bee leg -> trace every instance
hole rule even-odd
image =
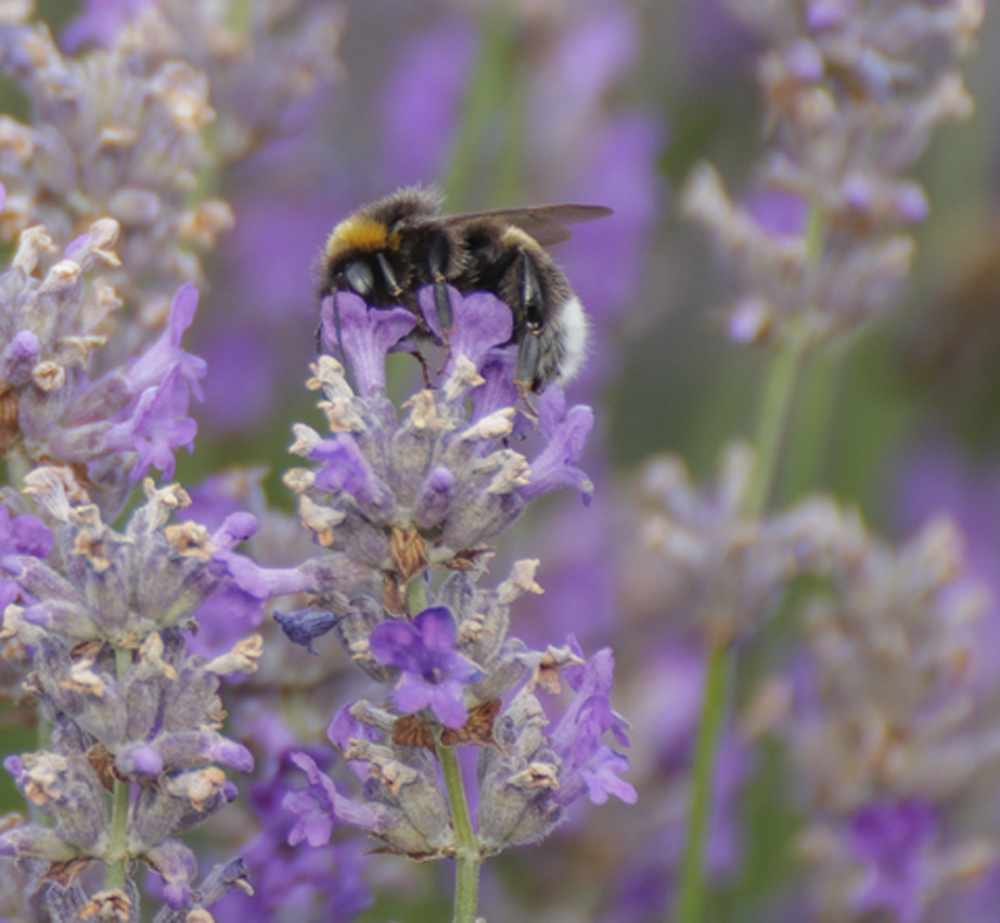
[[[530,420],[537,424],[539,417],[537,410],[532,402],[533,392],[525,382],[515,381],[518,394],[524,406],[521,412]]]
[[[419,363],[421,367],[424,385],[425,389],[431,389],[433,386],[428,365],[426,360],[422,354],[417,349],[413,354]]]
[[[538,390],[535,386],[538,370],[540,355],[538,334],[530,329],[525,332],[518,347],[515,369],[515,382],[519,391]]]
[[[447,243],[444,235],[438,235],[433,238],[428,251],[428,260],[430,273],[433,280],[433,291],[436,314],[445,342],[453,325],[453,316],[445,278],[448,260]]]
[[[522,252],[521,298],[524,311],[524,332],[519,345],[515,370],[515,382],[520,390],[528,388],[536,392],[540,391],[544,383],[539,376],[541,353],[540,335],[543,327],[543,294],[540,281],[534,263],[529,255]]]
[[[386,290],[391,297],[398,299],[402,296],[403,292],[397,280],[394,272],[385,254],[378,252],[376,258],[379,268],[384,278]]]

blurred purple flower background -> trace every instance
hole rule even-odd
[[[120,902],[141,898],[158,923],[194,920],[440,921],[452,915],[453,863],[468,850],[440,758],[453,750],[485,865],[477,912],[487,919],[845,923],[995,923],[1000,892],[1000,609],[999,240],[997,22],[980,0],[717,0],[648,4],[627,0],[356,1],[83,0],[0,14],[1,181],[0,436],[9,485],[0,490],[3,604],[0,733],[11,780],[0,798],[29,821],[0,824],[0,918],[16,922],[130,918]],[[576,379],[522,399],[512,384],[511,315],[493,294],[450,292],[454,329],[440,331],[429,287],[418,308],[372,309],[351,293],[317,293],[317,267],[330,229],[359,206],[412,183],[440,187],[449,213],[570,201],[614,209],[551,249],[592,325],[587,360]],[[793,368],[773,447],[766,421],[781,354]],[[724,695],[710,703],[717,654],[729,656]],[[118,869],[127,849],[149,867],[147,881]],[[51,861],[59,868],[46,898],[30,895]]]

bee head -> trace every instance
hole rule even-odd
[[[406,239],[414,226],[437,214],[442,197],[436,191],[416,187],[401,190],[361,209],[336,225],[326,241],[320,261],[319,294],[321,298],[333,290],[353,291],[374,306],[386,306],[399,303],[411,285],[411,254],[407,252]]]

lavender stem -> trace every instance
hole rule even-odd
[[[691,786],[689,818],[675,923],[698,923],[702,920],[706,890],[704,853],[709,830],[718,751],[729,696],[730,678],[735,668],[735,652],[730,643],[732,637],[718,633],[709,637],[709,650],[701,721],[699,728]],[[756,463],[747,496],[745,514],[751,518],[759,517],[766,508],[772,491],[781,448],[788,426],[792,403],[801,374],[808,345],[804,337],[794,335],[794,330],[771,357],[764,385],[756,438]],[[811,254],[815,252],[823,234],[817,232],[809,234]],[[810,222],[810,232],[816,226],[816,222]]]
[[[453,923],[475,923],[477,917],[479,874],[482,859],[470,818],[469,809],[455,748],[446,746],[436,740],[436,751],[449,801],[456,838],[456,875]]]
[[[128,874],[126,853],[130,788],[130,783],[117,778],[114,783],[112,807],[111,836],[109,854],[112,859],[106,871],[105,883],[107,890],[124,889]],[[116,672],[119,683],[123,683],[132,665],[132,650],[122,647],[115,647]]]

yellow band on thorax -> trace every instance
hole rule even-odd
[[[333,257],[346,250],[355,249],[365,251],[373,251],[386,247],[389,242],[389,234],[385,224],[369,217],[354,215],[336,225],[326,243],[324,250],[327,257]]]

